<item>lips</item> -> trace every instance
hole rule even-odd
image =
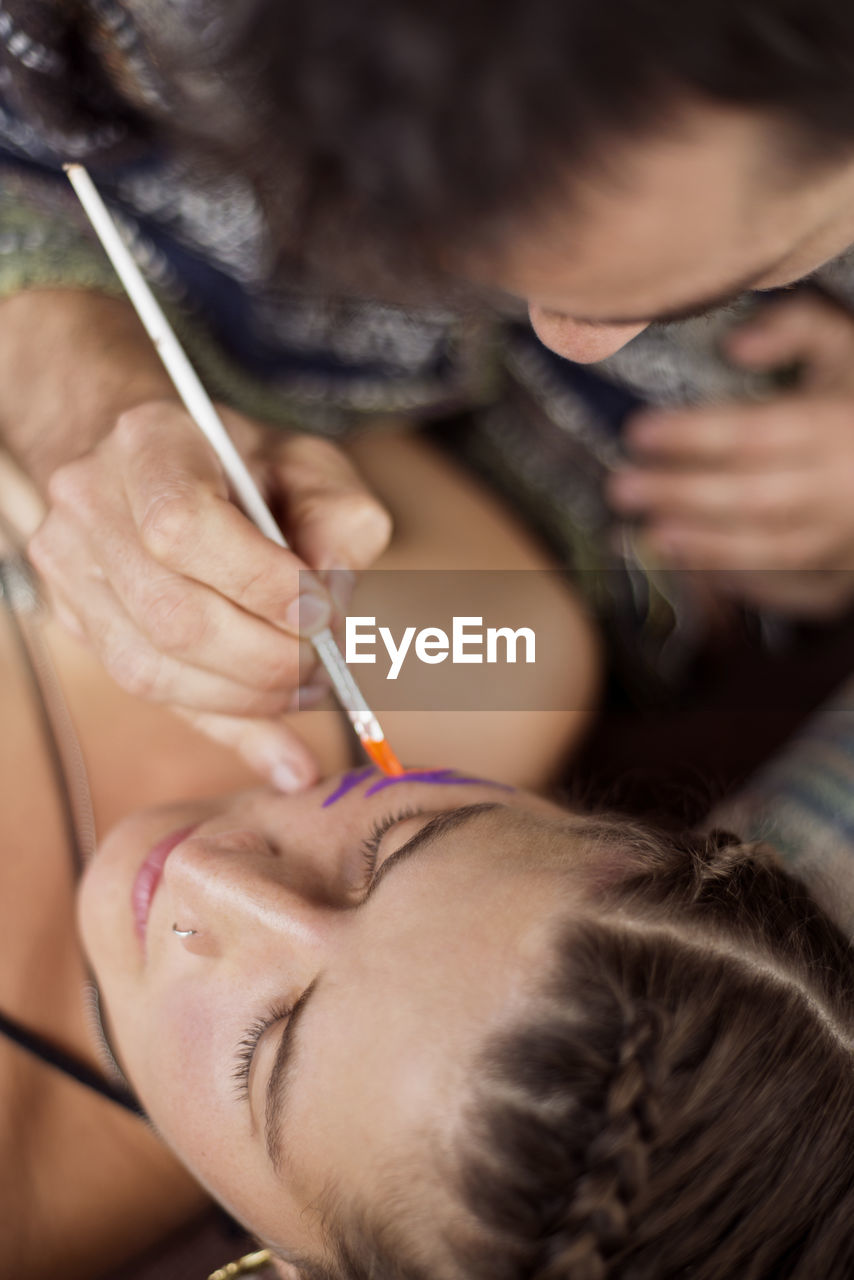
[[[162,875],[165,862],[174,848],[191,834],[198,824],[192,824],[171,833],[158,842],[151,850],[136,875],[131,892],[131,901],[136,930],[141,942],[145,942],[147,923],[152,901]]]

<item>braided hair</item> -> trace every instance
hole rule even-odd
[[[536,1018],[493,1041],[484,1054],[460,1177],[462,1195],[478,1228],[456,1246],[466,1276],[503,1280],[727,1280],[733,1276],[770,1280],[831,1279],[854,1275],[854,1067],[852,1015],[854,951],[796,880],[781,872],[767,846],[745,846],[723,831],[679,840],[607,820],[599,822],[600,836],[620,845],[625,871],[600,894],[595,913],[563,929],[557,965]]]

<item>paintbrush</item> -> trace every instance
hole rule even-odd
[[[79,164],[65,164],[64,169],[88,217],[158,353],[185,407],[216,453],[245,513],[266,536],[283,548],[288,545],[279,527],[227,432],[211,400],[119,232],[118,228],[85,167]],[[390,747],[376,716],[371,710],[347,666],[331,631],[326,627],[311,638],[311,643],[328,674],[337,697],[370,759],[387,775],[398,775],[405,772]]]

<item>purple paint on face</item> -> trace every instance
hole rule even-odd
[[[440,770],[411,770],[400,776],[382,776],[365,791],[363,798],[367,798],[391,786],[406,782],[413,782],[439,786],[457,785],[461,786],[478,785],[508,791],[515,791],[514,787],[488,780],[462,775],[451,769]],[[373,765],[356,770],[351,770],[343,775],[338,786],[323,802],[321,807],[325,808],[331,806],[378,771]]]
[[[336,790],[323,801],[322,807],[326,808],[335,803],[375,772],[374,766],[368,766],[356,770],[352,770],[344,774]]]
[[[479,785],[513,792],[513,787],[488,780],[460,775],[451,769],[439,770],[408,771],[401,776],[382,777],[365,792],[366,798],[376,794],[388,787],[407,782],[419,782],[424,784],[445,786],[452,785]]]

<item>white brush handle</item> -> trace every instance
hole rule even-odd
[[[245,513],[267,537],[285,549],[288,545],[279,527],[227,432],[217,411],[135,261],[86,169],[81,164],[66,164],[65,171],[136,311],[158,352],[184,405],[215,451]],[[312,643],[330,677],[337,696],[359,735],[379,742],[385,736],[348,668],[329,628],[312,637]]]

